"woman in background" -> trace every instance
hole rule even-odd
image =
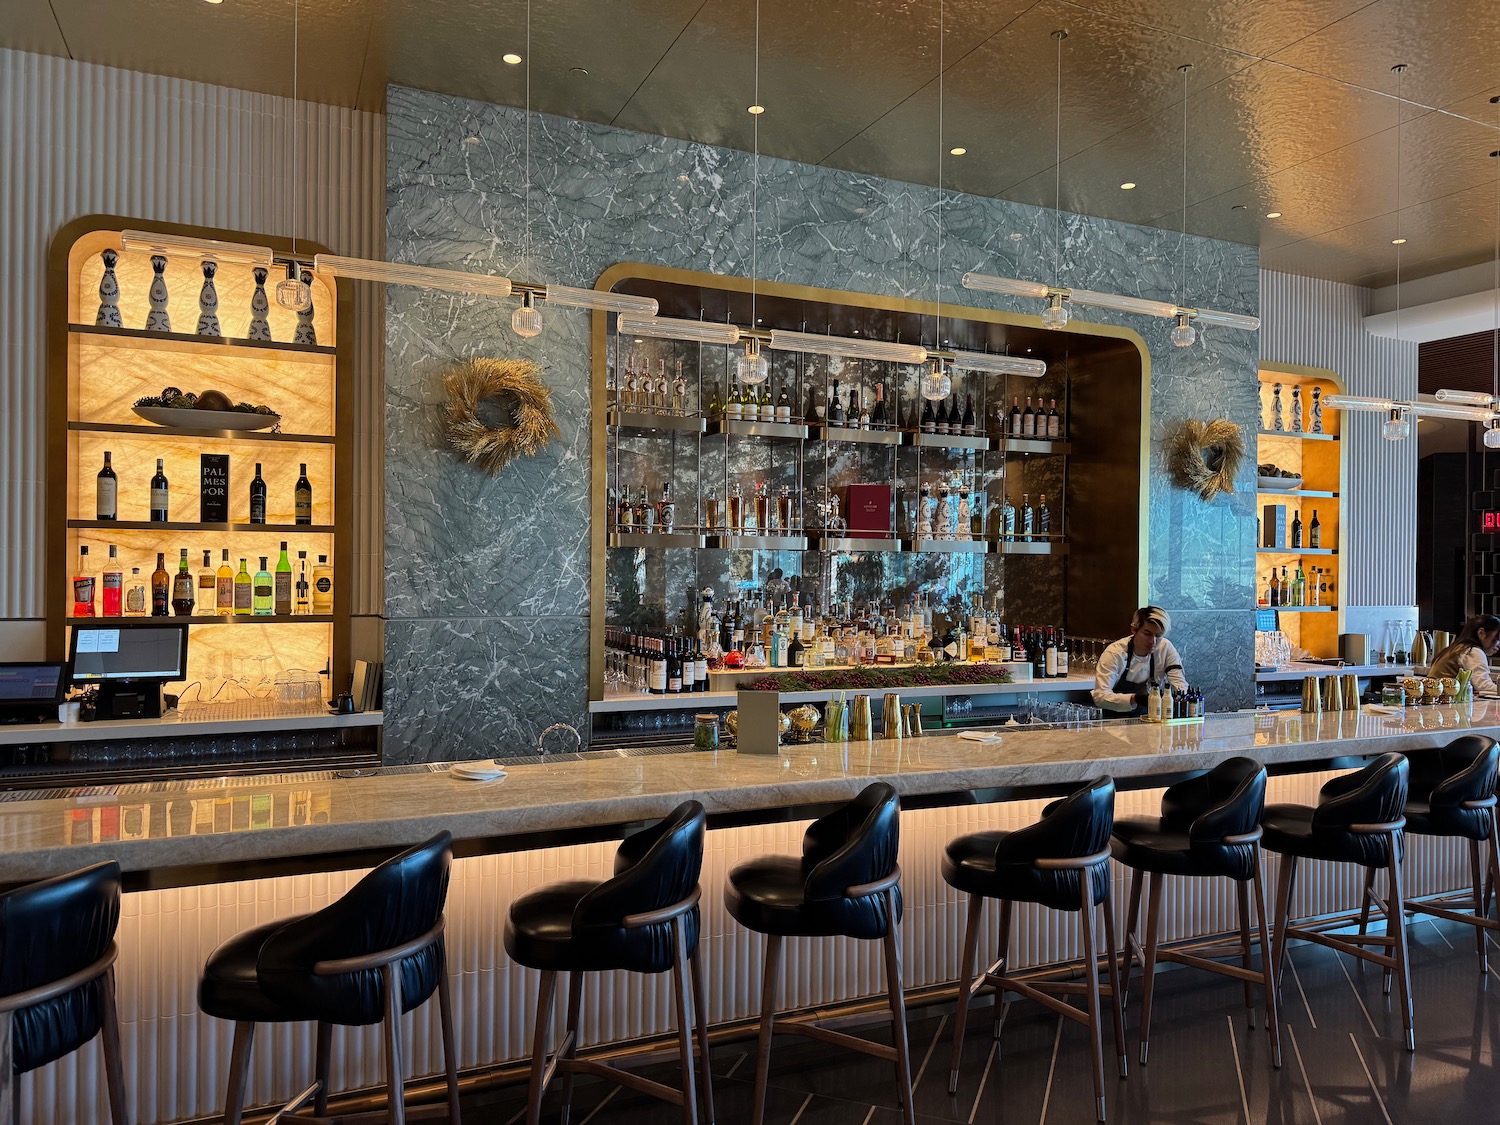
[[[1500,691],[1490,673],[1489,659],[1500,647],[1500,617],[1486,614],[1470,617],[1455,640],[1437,654],[1433,660],[1428,674],[1433,677],[1457,678],[1459,671],[1466,670],[1472,672],[1470,680],[1475,697],[1500,698]]]

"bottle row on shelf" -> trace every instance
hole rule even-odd
[[[79,547],[79,562],[71,580],[71,616],[75,618],[114,617],[266,616],[327,615],[333,613],[333,571],[326,554],[317,554],[317,562],[309,567],[307,550],[298,550],[296,570],[289,559],[287,542],[282,540],[275,568],[268,567],[269,556],[259,556],[259,569],[253,574],[248,570],[249,557],[240,557],[238,572],[230,565],[230,549],[222,549],[220,566],[213,568],[211,551],[204,549],[201,569],[194,575],[190,568],[188,547],[181,548],[175,575],[166,569],[166,552],[156,552],[156,568],[147,581],[138,565],[125,574],[115,543],[108,546],[108,558],[99,574],[94,572],[87,545]]]
[[[1018,506],[1005,494],[998,503],[991,503],[987,492],[977,487],[965,488],[959,473],[941,477],[935,489],[923,482],[914,504],[898,498],[895,524],[887,518],[885,527],[851,526],[838,493],[826,488],[809,512],[804,513],[801,495],[789,485],[782,485],[773,496],[764,481],[753,482],[751,497],[745,497],[741,483],[734,482],[722,503],[711,485],[700,501],[701,523],[680,524],[670,483],[662,484],[660,501],[653,503],[643,485],[633,499],[628,488],[612,500],[611,526],[616,533],[667,534],[690,530],[706,534],[783,536],[801,534],[805,529],[831,535],[862,534],[891,536],[892,528],[921,540],[1029,542],[1053,539],[1052,510],[1044,492],[1035,505],[1025,492]]]
[[[1268,582],[1259,589],[1259,605],[1270,607],[1332,607],[1337,583],[1329,569],[1312,567],[1307,575],[1301,565],[1295,566],[1295,573],[1289,576],[1288,566],[1282,565],[1279,577],[1275,566],[1271,568]]]
[[[696,630],[606,628],[606,684],[615,691],[661,694],[709,690],[709,672],[946,663],[1029,663],[1034,679],[1068,677],[1072,663],[1083,655],[1083,641],[1068,639],[1061,628],[1004,623],[998,608],[986,613],[977,594],[967,614],[957,600],[942,608],[916,595],[899,612],[891,604],[856,607],[851,603],[820,606],[814,600],[767,591],[762,597],[733,600],[721,617],[714,609],[711,591],[705,590]]]
[[[204,465],[204,477],[200,491],[200,518],[204,522],[228,522],[229,455],[213,455],[215,462]],[[96,478],[96,520],[105,522],[119,520],[119,478],[113,467],[111,451],[104,451],[103,465]],[[162,458],[156,458],[154,475],[149,479],[149,522],[171,523],[171,493]],[[262,463],[257,462],[248,490],[247,517],[250,524],[266,524],[268,510],[268,488],[262,474]],[[305,463],[300,463],[298,477],[293,490],[294,523],[298,525],[312,525],[313,491]]]
[[[1273,384],[1268,406],[1270,411],[1262,417],[1262,430],[1267,433],[1324,434],[1322,395],[1322,390],[1316,386],[1311,389],[1306,419],[1304,419],[1304,406],[1301,386],[1291,387],[1291,405],[1289,419],[1283,401],[1283,385],[1278,382]]]

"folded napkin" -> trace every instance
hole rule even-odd
[[[962,731],[957,735],[961,739],[984,743],[996,743],[1002,740],[1001,735],[992,732],[982,731]]]
[[[1386,716],[1400,716],[1404,714],[1403,709],[1390,706],[1374,704],[1366,704],[1364,710],[1368,713]]]
[[[479,781],[488,781],[506,777],[506,771],[496,762],[492,760],[481,761],[463,762],[453,765],[449,771],[450,776],[463,779]]]

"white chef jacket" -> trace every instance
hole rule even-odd
[[[1459,668],[1472,671],[1470,682],[1475,698],[1491,698],[1500,697],[1500,691],[1491,675],[1488,659],[1481,648],[1476,645],[1466,647],[1458,659]]]
[[[1188,687],[1178,652],[1169,640],[1159,637],[1152,653],[1144,657],[1135,655],[1132,648],[1133,636],[1127,636],[1108,645],[1100,656],[1096,670],[1096,684],[1092,694],[1095,705],[1103,709],[1120,712],[1130,712],[1136,709],[1135,693],[1115,692],[1115,686],[1123,678],[1145,683],[1153,680],[1162,681],[1178,691],[1185,691]]]

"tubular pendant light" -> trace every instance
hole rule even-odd
[[[646,317],[622,314],[617,321],[617,334],[710,344],[733,345],[741,340],[740,330],[736,325],[674,318]]]
[[[548,304],[566,307],[590,309],[647,316],[654,316],[658,310],[658,302],[653,298],[557,285],[546,285],[541,295]]]
[[[952,369],[993,374],[1004,374],[1035,378],[1044,375],[1048,366],[1043,360],[959,350],[951,352],[949,362]]]
[[[507,297],[513,294],[512,281],[506,277],[377,260],[319,254],[314,257],[314,270],[342,277],[429,288],[476,296]]]
[[[1464,405],[1494,407],[1496,403],[1495,396],[1482,392],[1474,392],[1446,389],[1439,389],[1435,394],[1435,398],[1441,402],[1457,403]]]
[[[1041,299],[1047,299],[1051,293],[1050,287],[1043,283],[968,272],[963,275],[962,284],[965,289]]]
[[[1495,419],[1495,412],[1488,408],[1420,401],[1411,405],[1412,412],[1421,417],[1432,417],[1457,419],[1487,423]]]
[[[1204,323],[1247,331],[1257,331],[1261,325],[1261,319],[1256,316],[1205,309],[1191,308],[1180,309],[1193,319]]]
[[[911,364],[922,364],[928,360],[928,350],[922,346],[791,331],[772,330],[768,346],[774,350],[797,351],[848,358]]]
[[[1340,394],[1328,394],[1321,397],[1325,406],[1342,410],[1384,412],[1394,409],[1397,404],[1388,398],[1365,396],[1356,396]]]
[[[140,251],[189,257],[223,263],[245,264],[267,268],[272,265],[273,252],[270,248],[232,242],[126,229],[121,236],[121,247],[127,251]]]
[[[1178,306],[1171,303],[1129,296],[1076,289],[1066,290],[1068,299],[1075,304],[1104,308],[1124,312],[1169,319],[1177,317],[1180,311]]]
[[[760,117],[764,112],[759,90],[760,18],[760,0],[755,1],[753,60],[753,76],[754,96],[748,111],[752,117],[752,167],[751,190],[752,194],[750,255],[751,259],[750,280],[750,324],[753,329],[759,322],[756,315],[757,303],[758,243],[759,134]],[[736,379],[742,384],[754,386],[765,382],[769,375],[769,361],[760,353],[759,340],[752,337],[746,341],[745,353],[736,358],[734,367]]]

